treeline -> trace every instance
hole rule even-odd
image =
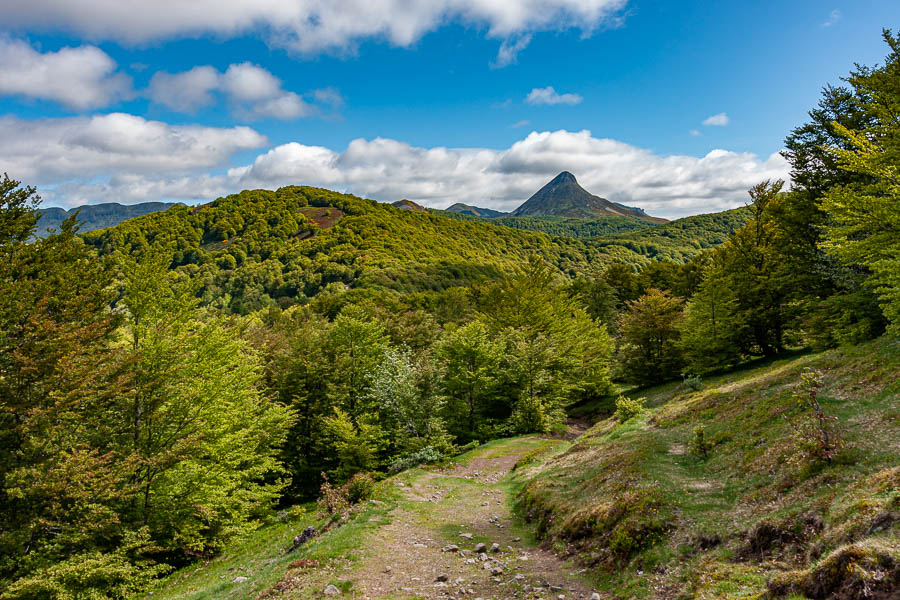
[[[891,50],[883,67],[859,67],[845,79],[846,86],[827,86],[809,122],[793,130],[786,140],[785,156],[792,166],[793,188],[785,192],[782,181],[761,183],[750,190],[750,221],[720,246],[702,254],[683,267],[657,265],[640,276],[615,269],[583,284],[586,297],[594,298],[593,314],[610,316],[619,310],[617,352],[618,375],[637,383],[664,381],[684,372],[696,374],[731,366],[753,356],[773,356],[788,348],[808,345],[819,349],[876,338],[886,330],[900,334],[900,116],[900,41],[887,30],[883,35]]]
[[[478,221],[489,224],[517,229],[540,232],[555,236],[561,236],[577,238],[589,238],[639,230],[653,226],[653,224],[636,218],[619,216],[599,217],[595,219],[586,219],[546,216],[548,217],[480,217],[448,211],[431,209],[430,212],[453,219]]]

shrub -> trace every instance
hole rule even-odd
[[[441,460],[443,456],[440,451],[431,446],[426,446],[417,451],[398,458],[392,462],[389,468],[391,472],[397,473],[412,468],[421,464],[426,464],[435,462]]]
[[[699,375],[683,374],[683,386],[687,389],[694,391],[700,391],[703,387],[702,377]]]
[[[317,502],[319,509],[328,515],[333,515],[344,512],[350,505],[343,488],[333,485],[328,479],[326,473],[321,473],[324,481],[320,489],[320,496]]]
[[[324,473],[322,473],[324,481],[320,489],[320,496],[317,502],[319,509],[327,515],[334,515],[347,512],[353,505],[368,499],[372,497],[375,487],[375,480],[369,473],[362,472],[354,474],[346,483],[339,487],[332,484]]]
[[[375,482],[372,476],[368,473],[356,473],[343,487],[347,500],[351,504],[356,504],[362,501],[368,500],[372,497],[375,487]]]
[[[801,376],[801,381],[793,396],[803,412],[799,418],[789,422],[793,430],[793,434],[799,446],[808,459],[830,462],[843,446],[841,438],[834,425],[838,418],[826,414],[819,401],[819,396],[822,386],[822,376],[817,370],[807,368]]]
[[[615,415],[618,421],[623,423],[642,413],[643,411],[644,398],[633,399],[620,395],[615,402],[616,408]]]
[[[689,451],[694,455],[700,458],[704,459],[708,458],[710,449],[712,445],[705,435],[705,431],[702,425],[698,425],[694,428],[692,437],[689,443]]]

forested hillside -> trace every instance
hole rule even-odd
[[[619,217],[590,221],[519,218],[480,219],[420,213],[318,188],[292,187],[273,191],[259,190],[246,191],[194,208],[183,206],[131,220],[113,228],[88,233],[82,237],[104,255],[118,256],[162,252],[171,262],[171,267],[195,280],[204,303],[244,314],[272,306],[286,307],[304,303],[326,289],[390,290],[400,293],[435,292],[494,279],[511,272],[529,256],[539,256],[568,279],[590,273],[614,262],[638,267],[657,259],[683,263],[703,250],[721,243],[749,217],[746,210],[690,217],[642,231],[591,239],[573,239],[566,234],[593,234],[596,230],[644,227],[644,222]]]

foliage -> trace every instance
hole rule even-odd
[[[886,30],[884,37],[891,49],[885,65],[878,69],[859,67],[848,79],[867,119],[863,127],[854,130],[838,122],[832,126],[844,144],[830,147],[830,154],[840,170],[866,178],[830,188],[824,196],[822,207],[831,218],[826,231],[825,249],[840,258],[871,270],[870,284],[875,290],[894,334],[900,334],[900,176],[897,171],[900,160],[900,146],[897,141],[900,130],[897,119],[900,114],[900,95],[897,91],[900,80],[900,39]]]
[[[615,401],[615,417],[620,423],[624,423],[629,420],[641,414],[644,409],[644,398],[640,398],[632,399],[620,394]]]
[[[375,481],[370,473],[364,472],[357,472],[341,486],[336,486],[330,482],[326,474],[322,474],[323,481],[317,503],[320,510],[329,516],[344,513],[354,505],[371,498],[375,490]]]
[[[444,455],[432,446],[426,446],[416,451],[398,458],[392,462],[389,469],[391,473],[396,473],[424,464],[434,463],[442,459]]]
[[[113,552],[90,551],[70,557],[34,574],[17,580],[4,591],[4,598],[19,600],[75,600],[90,599],[102,600],[107,598],[125,600],[147,589],[153,580],[169,570],[165,565],[159,565],[145,556],[158,549],[151,547],[146,529],[129,536],[124,543]]]
[[[684,355],[686,366],[695,372],[701,373],[737,363],[741,358],[741,349],[744,345],[749,333],[739,313],[739,299],[735,289],[729,284],[726,268],[712,262],[704,271],[704,278],[697,292],[686,305],[684,319],[679,323],[680,337],[680,345]],[[713,256],[714,261],[721,256]]]
[[[679,323],[682,316],[682,301],[661,290],[651,289],[637,300],[626,303],[626,311],[621,315],[619,329],[621,338],[617,359],[625,379],[637,382],[659,382],[670,378],[679,372],[682,364],[678,343],[679,339]]]
[[[442,365],[443,375],[438,386],[446,399],[451,429],[460,440],[471,440],[476,434],[476,423],[493,412],[491,407],[498,395],[501,378],[500,370],[504,347],[490,335],[488,328],[482,321],[474,321],[447,334],[438,345],[435,354]]]
[[[349,504],[355,504],[370,499],[374,493],[375,487],[375,481],[369,473],[357,473],[345,484],[346,494]]]
[[[532,216],[521,216],[517,217],[507,216],[481,217],[449,211],[433,210],[432,208],[431,213],[462,220],[477,220],[492,225],[545,233],[554,236],[562,236],[576,238],[587,238],[603,236],[642,229],[654,226],[649,222],[630,217],[616,216],[599,217],[588,219],[547,216],[536,217]]]
[[[328,479],[326,474],[322,473],[323,482],[320,489],[320,494],[317,503],[319,510],[329,516],[342,513],[349,507],[349,501],[343,487],[333,485]]]
[[[702,376],[695,374],[683,374],[683,383],[684,387],[692,391],[699,391],[703,389],[703,385]]]

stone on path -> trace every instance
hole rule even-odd
[[[490,552],[495,553],[499,551],[500,549],[500,544],[498,543],[493,543],[490,548]]]
[[[324,590],[324,595],[329,596],[335,596],[341,594],[340,590],[336,586],[329,584]]]
[[[475,552],[480,554],[481,553],[485,552],[487,547],[485,543],[477,543],[474,549]]]

